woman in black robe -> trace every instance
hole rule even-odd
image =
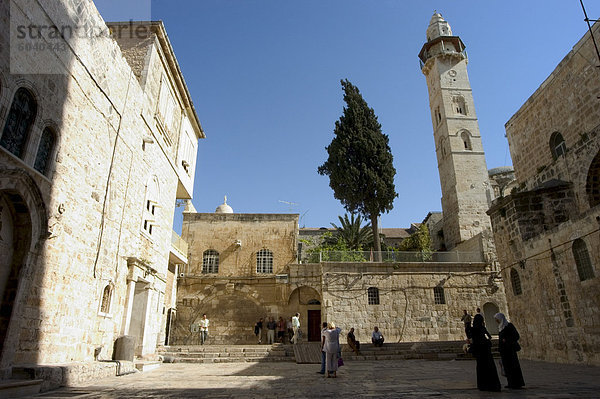
[[[521,349],[518,341],[520,337],[518,332],[512,323],[508,322],[504,314],[498,313],[494,316],[499,326],[499,350],[508,383],[507,387],[513,389],[520,389],[525,385],[517,354],[517,352]]]
[[[491,351],[491,336],[484,325],[484,320],[482,315],[478,314],[473,319],[472,328],[469,330],[471,343],[469,351],[473,354],[476,359],[477,388],[482,391],[500,391],[501,387],[493,357]]]

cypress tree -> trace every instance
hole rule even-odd
[[[393,201],[398,195],[395,190],[394,177],[396,172],[393,163],[393,158],[389,144],[389,137],[383,133],[374,111],[363,98],[357,87],[346,79],[341,81],[346,105],[343,110],[343,114],[335,124],[333,140],[327,148],[328,160],[317,169],[319,174],[329,176],[330,186],[334,192],[334,197],[339,200],[347,211],[351,213],[358,212],[371,221],[373,232],[374,249],[379,261],[381,246],[378,230],[378,217],[383,213],[389,212],[393,207]]]

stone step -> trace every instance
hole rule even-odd
[[[0,380],[0,398],[16,398],[29,396],[38,394],[40,392],[43,381],[42,379],[9,379],[7,380]]]

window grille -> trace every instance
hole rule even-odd
[[[434,287],[434,303],[437,304],[444,304],[446,303],[445,298],[444,288],[442,287]]]
[[[513,293],[516,297],[516,295],[521,295],[522,293],[522,289],[520,277],[518,271],[514,269],[511,269],[510,274],[510,278],[513,291]]]
[[[580,281],[588,280],[594,277],[593,267],[585,241],[581,239],[576,239],[573,243],[572,250],[576,265]]]
[[[24,151],[30,131],[35,119],[37,111],[37,105],[31,93],[26,89],[20,88],[15,94],[0,140],[0,145],[16,156],[21,158],[24,154]]]
[[[257,273],[273,273],[273,254],[270,250],[266,249],[262,249],[257,252],[256,259],[257,264],[256,269]]]
[[[561,156],[565,155],[567,150],[565,140],[560,132],[554,132],[551,136],[549,146],[550,144],[550,149],[554,160]]]
[[[214,273],[212,274],[218,273],[219,265],[219,253],[215,250],[206,250],[203,254],[203,260],[202,273],[207,274]]]
[[[375,287],[370,287],[367,292],[368,296],[368,304],[371,305],[378,305],[380,304],[379,293],[379,289]]]
[[[38,148],[34,165],[35,169],[42,174],[46,175],[48,171],[49,162],[52,155],[53,150],[55,141],[55,135],[50,128],[45,128],[42,134]]]

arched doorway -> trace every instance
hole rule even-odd
[[[483,310],[486,327],[490,334],[496,335],[499,333],[497,324],[494,318],[494,315],[499,312],[499,307],[495,303],[490,302],[483,304]]]
[[[23,198],[18,193],[6,191],[0,193],[0,254],[0,300],[0,353],[4,353],[4,349],[13,311],[17,297],[20,272],[27,260],[30,251],[32,232],[32,223],[28,207]]]
[[[288,306],[292,313],[299,312],[301,321],[301,329],[305,334],[303,338],[309,341],[320,341],[321,323],[321,302],[319,293],[313,288],[307,286],[303,286],[294,290],[290,295],[288,303]]]

